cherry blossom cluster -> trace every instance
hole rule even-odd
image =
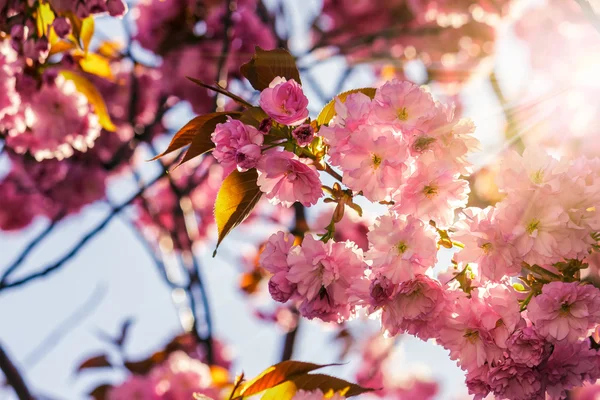
[[[339,180],[333,188],[322,186],[337,206],[324,234],[300,237],[280,231],[269,238],[258,261],[270,273],[269,292],[275,301],[294,303],[303,317],[338,323],[366,314],[380,319],[385,335],[413,334],[423,340],[435,339],[466,372],[469,391],[479,399],[492,393],[499,399],[563,399],[568,390],[600,378],[600,359],[590,336],[600,324],[600,290],[580,281],[581,272],[599,242],[600,160],[583,157],[575,160],[557,159],[532,146],[521,155],[507,151],[501,162],[497,185],[504,199],[485,209],[467,207],[469,185],[463,178],[472,171],[466,156],[477,146],[472,122],[455,118],[452,107],[435,102],[427,91],[409,82],[392,81],[373,91],[354,91],[334,100],[335,116],[327,125],[317,126],[307,118],[307,101],[298,82],[277,78],[260,95],[260,107],[268,117],[252,126],[233,118],[217,126],[212,136],[215,146],[214,155],[227,171],[257,169],[259,188],[272,203],[289,206],[296,201],[306,206],[314,205],[323,194],[319,169]],[[344,207],[359,209],[352,199],[359,196],[388,208],[368,229],[364,247],[335,235],[336,224],[344,220]],[[457,249],[450,270],[434,273],[440,247]],[[365,239],[365,232],[356,236],[348,226],[346,238]],[[342,171],[338,175],[328,163]]]
[[[216,399],[220,392],[218,386],[214,384],[210,367],[199,360],[192,358],[183,351],[177,351],[170,354],[166,361],[156,366],[146,375],[131,375],[129,379],[109,391],[108,400],[128,400],[133,399],[156,400],[162,399],[179,400],[188,400],[194,398],[195,393],[204,395]]]
[[[493,53],[497,25],[508,15],[510,2],[506,0],[498,1],[407,1],[403,0],[391,1],[324,0],[322,15],[317,19],[315,36],[316,40],[315,47],[334,46],[352,61],[373,60],[383,61],[387,60],[420,61],[428,71],[430,79],[446,83],[459,83],[467,80],[470,75],[481,66],[489,63],[481,62]],[[402,68],[397,72],[394,67],[394,73],[401,77],[405,76]]]

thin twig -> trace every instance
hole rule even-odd
[[[1,345],[0,346],[0,369],[4,374],[8,383],[13,389],[19,400],[33,400],[34,398],[28,388],[22,376]]]
[[[59,260],[37,272],[31,274],[22,278],[9,283],[4,283],[0,284],[0,291],[20,286],[29,282],[43,277],[59,269],[72,258],[92,239],[108,225],[117,214],[136,200],[139,196],[143,194],[145,190],[164,177],[167,171],[162,171],[161,173],[127,200],[123,203],[113,209],[110,214],[105,217],[101,222],[84,236],[80,240],[70,251]]]
[[[29,369],[33,367],[37,364],[65,337],[67,332],[71,330],[84,320],[85,318],[90,316],[95,309],[100,305],[107,292],[107,285],[98,285],[87,301],[77,308],[74,312],[58,325],[36,346],[30,352],[24,359],[22,364]]]
[[[59,221],[63,218],[64,214],[61,213],[55,217],[49,225],[37,236],[25,247],[17,258],[4,272],[0,280],[0,286],[5,283],[10,274],[12,274],[23,262],[31,253],[31,251],[49,235],[56,227]]]
[[[489,79],[493,89],[493,91],[504,113],[506,124],[505,135],[507,142],[511,143],[518,152],[522,153],[525,147],[523,142],[519,133],[519,128],[514,115],[514,109],[509,104],[498,82],[496,74],[492,71],[490,74]]]
[[[591,5],[587,0],[575,0],[579,5],[583,12],[597,31],[600,32],[600,18],[596,13],[594,9]]]

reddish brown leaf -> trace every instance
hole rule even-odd
[[[196,145],[199,146],[203,143],[205,148],[209,147],[208,151],[212,149],[214,145],[210,139],[210,135],[217,123],[224,122],[227,116],[240,115],[236,112],[215,112],[193,118],[175,134],[166,150],[162,153],[158,155],[151,160],[155,160],[183,147],[192,144],[194,138],[198,135],[203,135],[201,139],[196,140],[200,143]],[[207,136],[206,132],[212,125],[212,131],[211,129]],[[208,123],[209,127],[205,128]]]
[[[89,396],[95,400],[104,400],[108,398],[108,394],[112,386],[108,384],[104,384],[97,387],[91,392],[90,391]]]
[[[296,66],[294,57],[287,51],[283,49],[264,50],[257,46],[254,54],[251,60],[247,63],[242,65],[240,69],[241,74],[248,79],[254,89],[261,91],[269,86],[273,79],[279,76],[288,80],[293,79],[300,84],[301,82],[299,72]]]
[[[112,367],[111,363],[110,363],[106,354],[102,354],[90,358],[81,363],[77,369],[77,371],[81,371],[85,369],[97,368]]]
[[[356,384],[346,381],[342,379],[324,374],[304,374],[292,379],[298,390],[303,390],[310,391],[318,389],[325,393],[332,391],[338,393],[340,393],[346,397],[356,396],[368,392],[372,391],[375,389],[364,388]]]

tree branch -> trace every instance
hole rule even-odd
[[[22,376],[5,351],[0,344],[0,369],[4,374],[8,383],[14,390],[19,400],[34,400],[34,398],[30,392]]]
[[[590,22],[599,33],[600,31],[600,19],[591,5],[587,0],[575,0],[579,5],[583,12]]]
[[[495,95],[504,113],[506,124],[505,136],[508,143],[516,149],[520,153],[522,153],[525,147],[519,132],[519,128],[514,115],[513,108],[509,104],[503,93],[498,81],[496,74],[492,71],[489,76],[489,80],[492,86]]]
[[[91,240],[109,224],[115,216],[139,197],[143,194],[145,190],[161,179],[166,173],[166,171],[162,171],[159,175],[142,188],[135,194],[123,203],[113,209],[110,214],[105,217],[96,227],[91,230],[65,255],[61,259],[37,272],[31,274],[23,278],[7,283],[0,284],[0,291],[20,286],[37,279],[45,276],[59,269],[79,252],[87,242]]]

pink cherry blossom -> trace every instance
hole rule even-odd
[[[545,397],[541,382],[541,376],[538,370],[530,368],[526,366],[512,363],[509,360],[489,369],[488,380],[491,390],[497,398],[504,398],[514,400],[544,400]]]
[[[491,363],[502,358],[504,352],[496,344],[488,321],[482,321],[482,315],[491,311],[488,305],[476,298],[469,298],[457,292],[453,309],[447,310],[445,318],[441,321],[437,339],[439,343],[450,351],[450,358],[457,361],[460,367],[467,370],[483,366],[486,362]]]
[[[541,337],[537,333],[533,327],[529,326],[517,330],[508,338],[507,342],[508,352],[513,363],[518,364],[522,364],[528,367],[534,367],[540,364],[551,352],[551,344]]]
[[[432,220],[442,227],[451,225],[454,221],[454,213],[455,209],[466,205],[470,190],[467,181],[457,178],[452,170],[447,164],[439,163],[433,163],[426,165],[418,163],[415,172],[408,180],[406,184],[394,198],[396,203],[392,208],[400,214],[412,215],[426,222]]]
[[[156,383],[150,378],[137,375],[131,375],[126,381],[119,385],[112,388],[108,393],[108,400],[129,400],[133,399],[154,400],[162,399],[156,391]]]
[[[268,151],[260,159],[257,165],[259,176],[257,182],[261,190],[273,204],[281,204],[286,207],[290,207],[293,203],[297,201],[307,207],[315,204],[322,195],[321,183],[316,168],[290,152],[284,151]]]
[[[407,332],[424,340],[434,337],[439,317],[443,309],[448,306],[444,291],[439,282],[424,275],[417,275],[414,279],[406,281],[400,284],[394,297],[383,307],[382,316],[382,326],[389,335],[394,336],[400,333]]]
[[[98,122],[98,117],[93,113],[85,96],[77,91],[73,82],[65,80],[62,76],[58,76],[53,84],[44,84],[39,91],[34,93],[29,101],[23,101],[21,106],[27,131],[9,130],[9,136],[6,144],[19,153],[30,151],[39,160],[47,158],[62,158],[71,156],[75,150],[85,151],[89,147],[93,146],[94,140],[99,136],[101,128]],[[57,112],[62,118],[56,119]]]
[[[289,267],[287,261],[287,257],[294,243],[295,239],[294,235],[285,233],[280,231],[270,237],[265,246],[259,258],[259,264],[268,271],[273,274],[269,282],[269,291],[273,299],[279,302],[287,302],[296,290],[296,284],[292,283],[286,278],[289,271]]]
[[[406,81],[393,80],[378,88],[373,103],[373,111],[380,120],[395,124],[401,128],[404,133],[409,133],[422,128],[424,123],[435,115],[436,110],[434,101],[430,94],[413,83]]]
[[[437,250],[435,232],[421,221],[411,216],[400,218],[393,214],[389,214],[378,218],[368,234],[370,246],[365,257],[373,262],[373,270],[378,274],[385,276],[395,284],[414,278],[416,275],[423,274],[437,262]]]
[[[340,159],[339,165],[343,173],[343,183],[356,192],[362,191],[365,197],[373,202],[388,198],[396,192],[404,181],[404,173],[407,168],[405,161],[408,155],[406,145],[400,136],[396,135],[390,127],[370,125],[365,125],[350,136],[348,143],[348,149]]]
[[[236,167],[241,172],[245,171],[256,166],[261,156],[261,146],[264,140],[264,134],[251,126],[229,117],[227,122],[216,125],[215,130],[210,137],[215,144],[213,155],[225,169],[226,174]]]
[[[314,137],[314,131],[313,127],[309,124],[302,124],[294,129],[292,132],[292,136],[300,147],[305,147],[311,143]]]
[[[177,351],[170,354],[167,360],[162,364],[154,368],[150,373],[149,377],[156,382],[156,392],[163,398],[167,398],[171,400],[188,400],[193,397],[194,392],[206,395],[210,397],[216,398],[218,394],[218,388],[211,388],[212,380],[209,366],[196,359],[190,357],[182,351]]]
[[[552,354],[546,362],[539,368],[542,379],[542,383],[547,393],[547,399],[554,400],[565,399],[568,390],[581,386],[585,383],[594,383],[600,376],[600,372],[598,362],[598,355],[597,350],[591,349],[588,339],[577,344],[567,343],[556,343]]]
[[[600,290],[591,285],[583,285],[577,282],[566,283],[562,282],[551,282],[543,286],[542,293],[534,297],[530,302],[527,308],[529,318],[534,325],[536,332],[551,341],[577,342],[589,336],[595,327],[600,321]]]
[[[287,261],[290,268],[287,277],[290,282],[297,284],[297,291],[303,300],[299,311],[306,317],[310,319],[317,317],[327,322],[347,320],[351,315],[351,308],[349,302],[348,290],[353,281],[362,277],[367,266],[363,259],[362,251],[350,242],[341,243],[330,241],[324,243],[308,235],[300,246],[293,247],[289,253]]]
[[[281,124],[294,126],[299,125],[306,120],[309,114],[307,107],[308,101],[302,90],[302,87],[293,79],[287,80],[282,77],[277,77],[270,83],[269,87],[264,89],[261,93],[259,102],[261,107],[272,119]]]
[[[456,261],[464,263],[477,263],[481,275],[487,279],[494,281],[500,281],[506,277],[518,275],[521,271],[521,261],[510,239],[512,237],[503,233],[500,225],[495,218],[496,211],[492,206],[485,209],[469,208],[462,210],[459,220],[455,226],[456,232],[452,234],[453,239],[465,245],[454,257]]]
[[[17,52],[12,48],[9,40],[4,40],[0,42],[0,86],[2,90],[0,96],[0,128],[2,125],[2,119],[7,114],[15,114],[18,110],[19,96],[16,90],[16,76],[20,69],[19,63],[17,61]]]
[[[469,119],[458,120],[455,116],[454,106],[436,103],[435,114],[432,119],[427,121],[423,129],[416,131],[410,137],[409,147],[411,155],[415,157],[421,162],[426,164],[437,161],[442,161],[449,164],[460,174],[467,175],[471,173],[471,165],[467,159],[468,154],[478,148],[479,141],[472,136],[475,130],[473,122]]]

